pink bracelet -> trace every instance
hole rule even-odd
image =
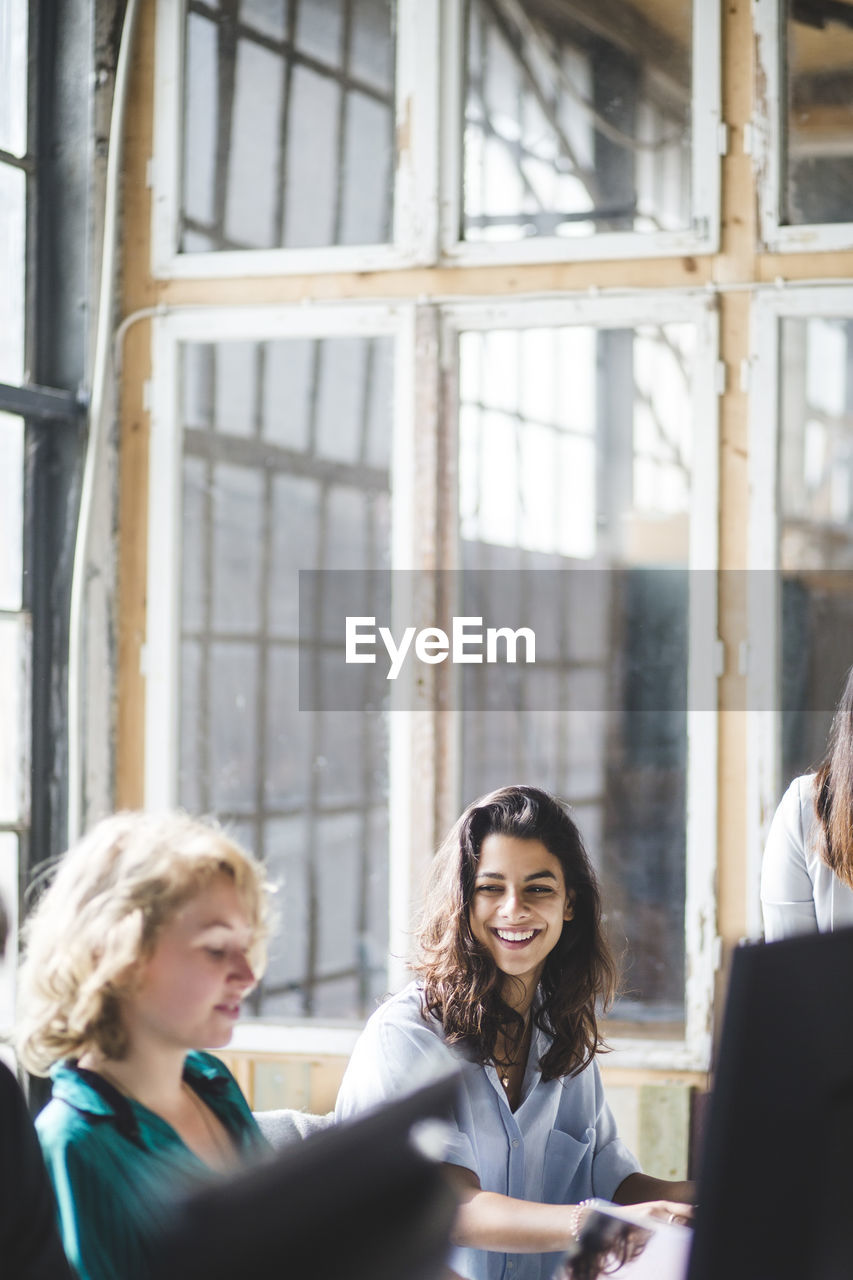
[[[570,1222],[570,1228],[572,1236],[575,1240],[579,1240],[579,1236],[582,1219],[585,1217],[586,1211],[593,1202],[592,1199],[585,1199],[573,1207]]]

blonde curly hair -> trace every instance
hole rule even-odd
[[[20,973],[20,1012],[16,1040],[21,1061],[33,1074],[46,1075],[53,1064],[94,1047],[115,1060],[124,1056],[127,1046],[121,1015],[121,997],[131,990],[139,963],[151,955],[162,926],[191,899],[223,874],[231,877],[247,911],[253,933],[250,960],[257,975],[263,970],[268,922],[268,899],[263,866],[216,825],[176,811],[158,814],[124,811],[102,820],[60,860],[56,874],[24,927],[24,957]]]

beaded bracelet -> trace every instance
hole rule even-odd
[[[585,1212],[593,1202],[592,1199],[584,1199],[573,1207],[570,1220],[570,1227],[571,1233],[575,1240],[579,1240],[579,1236],[582,1218],[585,1216]]]

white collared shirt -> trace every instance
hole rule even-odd
[[[814,801],[814,773],[794,779],[780,802],[771,825],[762,861],[761,898],[766,941],[817,931],[826,932],[853,924],[853,893],[822,860],[818,851],[818,822]]]
[[[476,1065],[444,1042],[442,1027],[435,1017],[422,1018],[420,985],[414,982],[372,1014],[350,1060],[337,1101],[336,1118],[345,1119],[428,1082],[431,1077],[462,1067],[462,1079],[444,1160],[475,1172],[483,1189],[537,1202],[576,1203],[593,1196],[611,1200],[617,1187],[640,1166],[618,1136],[595,1062],[578,1075],[543,1082],[537,1064],[550,1043],[547,1035],[535,1027],[518,1110],[512,1112],[494,1067]],[[453,1249],[448,1266],[470,1280],[546,1280],[554,1273],[561,1254],[507,1254],[470,1249]]]

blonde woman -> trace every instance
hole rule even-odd
[[[180,814],[122,813],[103,820],[61,860],[58,873],[28,923],[21,986],[20,1058],[32,1073],[53,1075],[52,1097],[36,1124],[58,1203],[65,1250],[83,1280],[130,1280],[156,1272],[157,1237],[178,1194],[268,1149],[233,1076],[206,1050],[228,1044],[243,1000],[256,983],[263,959],[267,902],[261,866],[217,828]]]

